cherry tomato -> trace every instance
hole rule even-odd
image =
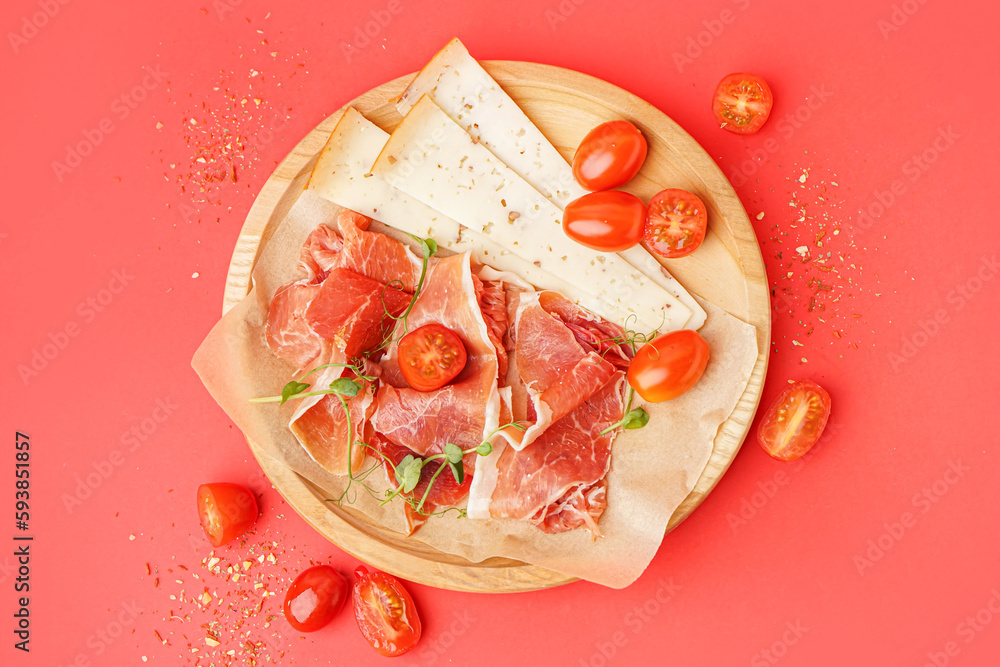
[[[831,400],[829,394],[815,382],[804,380],[787,385],[770,406],[759,426],[757,434],[759,443],[770,456],[783,461],[790,461],[798,459],[812,448],[820,438],[829,418],[831,407]]]
[[[243,486],[231,483],[212,483],[200,485],[197,492],[197,500],[200,522],[212,546],[218,547],[239,537],[254,524],[258,516],[258,506],[254,494]]]
[[[318,565],[305,570],[297,576],[286,593],[283,605],[284,616],[292,627],[301,632],[314,632],[327,625],[342,609],[348,597],[349,585],[346,579],[333,567],[326,565]]]
[[[748,73],[734,73],[723,78],[715,90],[712,105],[713,114],[722,127],[737,134],[752,134],[757,132],[768,118],[773,104],[772,94],[766,82],[759,76]]]
[[[463,342],[456,333],[440,324],[432,323],[423,326],[405,335],[400,341],[398,347],[398,355],[400,371],[410,387],[419,391],[431,391],[441,388],[457,376],[466,365],[467,355]]]
[[[569,203],[565,208],[563,220],[563,229],[570,238],[592,249],[609,252],[618,252],[634,246],[642,239],[646,210],[645,206],[639,198],[629,193],[615,190],[606,190],[587,194]]]
[[[644,237],[651,250],[664,257],[671,258],[684,257],[694,252],[703,243],[707,229],[707,210],[700,198],[688,191],[677,189],[666,189],[654,196],[649,205],[645,223]]]
[[[362,565],[355,572],[358,579],[354,586],[352,598],[355,616],[362,634],[375,651],[384,656],[393,657],[406,653],[418,642],[421,632],[421,624],[413,600],[399,580],[388,574],[378,571],[370,573]]]
[[[695,385],[703,374],[709,359],[709,348],[707,342],[694,330],[681,330],[659,336],[639,349],[629,366],[627,376],[629,383],[644,400],[654,403],[672,399],[685,393]]]
[[[605,122],[587,134],[576,151],[573,161],[573,172],[576,179],[583,187],[593,191],[610,189],[620,186],[633,178],[637,174],[645,159],[647,152],[647,143],[640,131],[631,122],[624,120]]]

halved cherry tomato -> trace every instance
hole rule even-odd
[[[213,483],[199,485],[197,493],[197,500],[200,522],[211,544],[216,547],[220,546],[240,536],[254,524],[258,516],[258,506],[254,494],[243,486],[232,483]]]
[[[748,73],[734,73],[723,78],[715,90],[712,105],[713,114],[722,127],[737,134],[752,134],[758,131],[768,118],[773,104],[772,94],[766,82],[759,76]]]
[[[440,324],[432,323],[423,326],[404,336],[400,341],[398,347],[398,355],[400,371],[410,387],[419,391],[431,391],[441,388],[457,376],[466,365],[467,355],[463,342],[456,333]]]
[[[694,252],[703,243],[707,229],[707,210],[700,198],[689,192],[679,189],[666,189],[655,195],[649,204],[645,224],[644,237],[651,250],[664,257],[671,258],[684,257]]]
[[[788,385],[773,401],[758,428],[758,439],[760,446],[771,456],[782,461],[790,461],[798,459],[811,449],[820,438],[830,416],[831,404],[830,396],[820,385],[808,380],[804,380]]]
[[[393,657],[406,653],[418,642],[421,632],[421,624],[413,599],[398,579],[388,574],[378,571],[370,573],[362,565],[355,572],[358,579],[354,586],[352,598],[355,616],[362,634],[375,651],[384,656]]]
[[[576,151],[573,161],[573,172],[576,179],[583,187],[593,191],[610,189],[620,186],[633,178],[637,174],[643,163],[647,153],[647,143],[640,131],[631,122],[624,120],[602,123],[587,134]]]
[[[301,632],[314,632],[325,626],[339,613],[348,597],[349,585],[346,579],[335,569],[328,565],[318,565],[305,570],[297,576],[287,591],[283,605],[284,616],[292,627]]]
[[[618,252],[636,245],[642,238],[646,212],[646,208],[639,198],[629,193],[615,190],[606,190],[587,194],[569,203],[565,208],[563,220],[563,229],[570,238],[592,249],[609,252]]]
[[[629,383],[644,400],[655,403],[672,399],[685,393],[696,384],[704,372],[709,359],[709,345],[695,330],[681,330],[659,336],[639,349],[629,366],[627,376]]]

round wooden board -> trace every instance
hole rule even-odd
[[[632,94],[606,82],[581,73],[542,64],[486,60],[484,66],[568,160],[584,135],[598,123],[617,118],[627,118],[639,126],[649,143],[648,157],[640,173],[626,188],[646,200],[665,187],[682,188],[698,194],[709,208],[709,233],[702,248],[689,258],[665,262],[674,276],[690,290],[757,328],[758,356],[747,387],[732,415],[721,426],[708,464],[693,489],[669,520],[668,532],[686,518],[718,483],[737,453],[750,428],[760,398],[768,360],[770,332],[770,301],[765,269],[751,223],[729,181],[700,145],[662,112]],[[516,592],[547,588],[575,581],[571,577],[509,559],[493,558],[476,564],[368,523],[363,514],[323,503],[324,494],[301,476],[266,455],[250,442],[252,451],[277,490],[306,521],[343,550],[368,563],[406,579],[441,588],[478,592]],[[343,109],[321,122],[285,158],[264,185],[248,215],[238,238],[228,273],[223,308],[225,313],[249,293],[251,271],[263,247],[302,191],[318,156]],[[348,103],[385,130],[392,131],[401,119],[391,102],[413,78],[412,73],[379,86]]]

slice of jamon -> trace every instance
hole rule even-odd
[[[271,302],[265,327],[265,337],[268,345],[275,355],[288,361],[295,366],[297,374],[308,366],[321,354],[322,344],[320,337],[312,328],[306,316],[307,309],[320,290],[320,285],[299,282],[287,285],[278,290]]]
[[[479,305],[488,329],[489,336],[497,353],[499,374],[501,378],[506,377],[508,364],[508,356],[502,340],[508,328],[507,301],[505,285],[502,280],[493,280],[483,279],[478,275],[473,275]]]
[[[412,534],[416,530],[428,519],[430,515],[443,509],[457,505],[468,493],[472,477],[467,473],[462,484],[458,484],[449,468],[445,467],[437,476],[432,486],[430,482],[442,461],[436,460],[422,468],[420,480],[412,492],[400,494],[410,502],[405,502],[405,516],[408,534]],[[376,433],[371,439],[371,443],[382,455],[382,464],[387,477],[393,485],[397,485],[393,470],[406,456],[415,454],[408,448],[394,443]],[[423,504],[418,511],[414,505],[420,506],[421,499]]]
[[[499,426],[500,402],[497,353],[481,309],[468,252],[431,261],[425,283],[408,316],[406,326],[409,332],[427,323],[438,323],[452,330],[462,339],[467,355],[466,367],[451,383],[435,391],[421,392],[408,387],[399,372],[395,344],[391,345],[382,363],[383,379],[390,380],[379,388],[373,426],[390,441],[408,448],[418,455],[425,456],[442,452],[445,444],[451,442],[465,450],[477,447],[483,439]],[[464,466],[470,478],[475,468],[475,453],[466,455]],[[394,335],[400,337],[403,325],[401,321]]]
[[[569,327],[559,314],[575,314],[576,307],[563,297],[553,292],[523,292],[515,295],[511,305],[514,310],[513,325],[510,331],[518,375],[526,394],[516,391],[513,412],[515,419],[528,425],[525,429],[509,427],[500,433],[514,449],[521,449],[529,445],[550,427],[575,409],[606,384],[617,372],[616,367],[597,351],[599,347],[586,340],[581,344],[577,331]],[[604,323],[609,329],[615,325]],[[574,319],[577,324],[582,320]]]
[[[621,327],[589,312],[558,294],[553,292],[541,292],[539,296],[539,303],[544,310],[557,317],[570,329],[581,346],[595,351],[620,370],[627,370],[632,356],[630,348],[625,345],[625,333]]]
[[[348,359],[353,359],[365,352],[377,349],[395,325],[395,318],[402,314],[412,298],[411,294],[345,268],[334,268],[328,275],[307,307],[304,319],[314,332],[323,338],[333,341]]]
[[[340,254],[344,244],[342,236],[338,234],[336,230],[355,230],[367,230],[372,220],[366,216],[346,209],[339,212],[333,228],[322,224],[312,231],[304,243],[300,253],[299,272],[305,276],[304,281],[308,283],[322,282],[326,275],[332,268],[342,265]]]
[[[606,505],[606,476],[610,466],[612,444],[617,430],[602,434],[604,430],[621,420],[623,413],[622,386],[623,373],[615,372],[614,377],[590,397],[550,427],[529,445],[519,451],[507,446],[494,458],[496,482],[488,505],[489,515],[495,518],[512,518],[531,522],[545,532],[556,533],[584,526],[596,537],[600,536],[597,523]]]
[[[353,472],[359,472],[365,455],[364,448],[356,443],[363,438],[366,425],[374,409],[373,389],[369,383],[362,382],[363,390],[353,397],[344,397],[350,414],[350,420],[338,395],[329,394],[304,398],[293,415],[289,425],[292,432],[310,456],[323,468],[336,475],[348,474],[348,464]],[[314,388],[324,388],[340,377],[355,377],[352,373],[341,366],[321,369],[304,380],[311,381]],[[335,353],[330,363],[342,363],[343,357]]]

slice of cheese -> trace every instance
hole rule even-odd
[[[455,123],[426,95],[409,112],[391,136],[371,171],[395,187],[492,240],[502,247],[569,283],[587,290],[603,301],[625,310],[634,317],[634,324],[643,331],[659,329],[672,331],[683,327],[692,313],[677,298],[617,255],[594,251],[571,240],[562,230],[562,211]]]
[[[398,230],[424,238],[432,238],[442,247],[457,252],[471,251],[475,262],[515,274],[540,289],[555,290],[584,307],[612,321],[624,321],[629,312],[601,301],[585,290],[549,274],[481,234],[462,227],[454,220],[399,191],[370,171],[390,135],[368,120],[353,108],[349,107],[338,121],[313,170],[306,187],[325,199],[378,220]]]
[[[396,108],[404,116],[426,94],[454,121],[517,174],[562,210],[571,201],[587,193],[576,181],[569,164],[513,100],[468,52],[459,39],[453,39],[418,74],[397,100]],[[706,313],[696,301],[644,247],[638,246],[618,254],[628,263],[673,295],[691,311],[691,318],[682,326],[697,330],[704,324]]]

